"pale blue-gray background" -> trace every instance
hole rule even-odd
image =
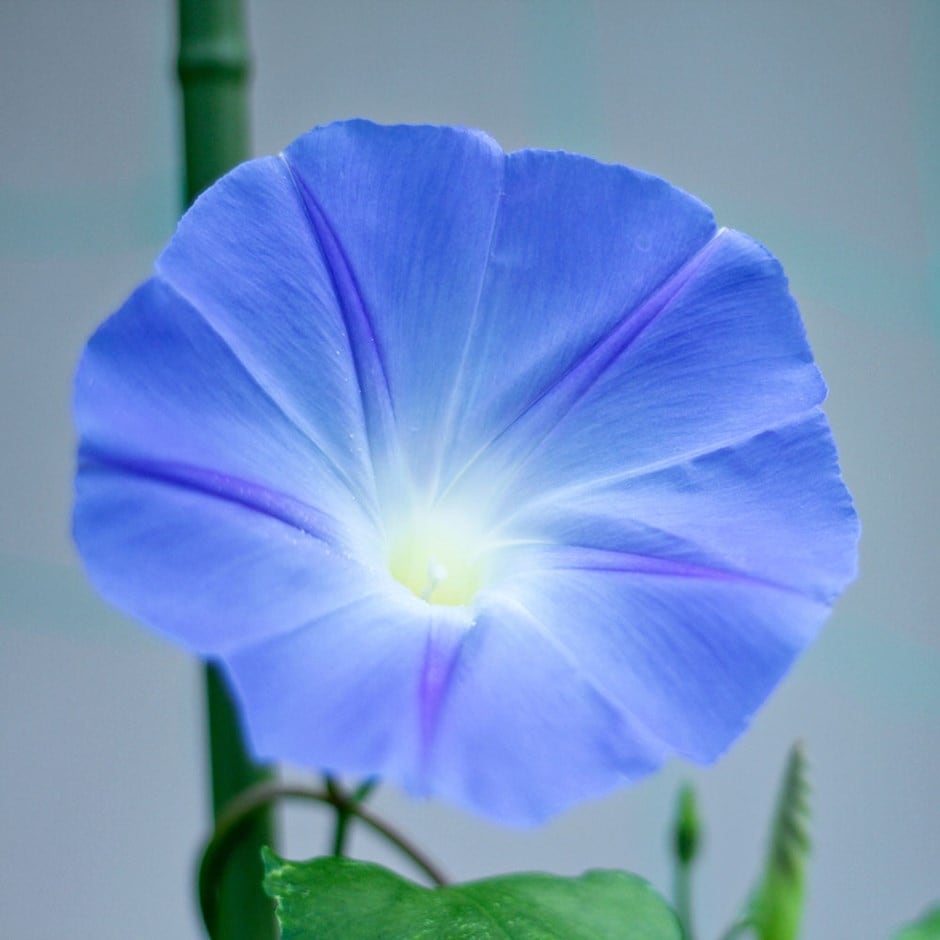
[[[668,889],[664,830],[678,782],[691,773],[699,787],[709,832],[698,888],[703,938],[714,937],[746,893],[758,858],[778,772],[790,741],[804,739],[812,764],[815,850],[806,934],[808,940],[877,940],[940,894],[940,702],[938,448],[940,301],[940,2],[789,2],[490,2],[254,0],[250,16],[257,67],[253,98],[256,151],[275,152],[315,123],[361,114],[378,120],[457,123],[483,127],[506,147],[564,147],[657,172],[712,204],[721,222],[751,232],[783,259],[831,390],[828,409],[863,522],[862,572],[815,647],[803,658],[747,734],[715,769],[701,771],[674,764],[656,778],[526,833],[502,831],[442,806],[415,804],[389,789],[376,802],[459,878],[529,867],[571,873],[595,866],[629,866]],[[195,663],[107,609],[85,585],[68,538],[73,438],[69,417],[70,376],[85,337],[146,273],[173,225],[179,188],[172,3],[118,0],[0,0],[0,699],[0,937],[164,940],[199,936],[188,886],[193,855],[204,832],[200,680]],[[287,850],[297,856],[322,850],[326,823],[313,810],[289,814]],[[385,850],[362,838],[355,851],[389,861]]]

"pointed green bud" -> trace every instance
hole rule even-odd
[[[694,790],[691,784],[685,783],[680,790],[678,798],[674,832],[674,847],[676,856],[681,865],[686,866],[690,865],[697,854],[700,841],[700,827]]]
[[[785,770],[770,836],[770,842],[762,879],[753,894],[747,918],[760,940],[797,940],[804,907],[806,869],[811,847],[809,832],[809,790],[807,765],[802,746],[798,743],[791,750]]]

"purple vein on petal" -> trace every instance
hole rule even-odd
[[[362,487],[356,484],[345,470],[327,452],[316,438],[314,430],[285,402],[277,395],[268,383],[252,367],[245,352],[237,349],[231,337],[225,335],[197,304],[190,299],[181,288],[160,273],[159,281],[180,298],[193,315],[198,317],[227,350],[257,391],[266,399],[321,457],[328,468],[360,502],[375,519],[376,509],[373,492],[363,492]]]
[[[341,528],[332,517],[288,495],[249,481],[205,468],[183,463],[130,457],[101,453],[86,445],[79,450],[78,472],[110,472],[148,480],[236,504],[281,522],[331,546],[342,546],[345,542]]]
[[[513,457],[510,472],[502,478],[507,486],[528,458],[605,373],[633,344],[643,332],[665,312],[679,293],[694,277],[714,250],[718,241],[727,230],[722,229],[717,232],[644,300],[623,314],[611,329],[536,395],[514,418],[475,453],[449,484],[452,488],[482,458],[505,443],[510,432],[522,432],[526,439],[532,442],[525,451]]]
[[[323,255],[331,280],[346,330],[362,403],[373,468],[377,466],[376,456],[381,456],[384,462],[398,458],[394,406],[387,371],[383,359],[383,354],[371,318],[352,268],[345,254],[340,241],[323,208],[308,187],[295,175],[288,159],[282,153],[281,158],[292,181]]]
[[[441,712],[460,652],[463,638],[468,626],[463,623],[458,623],[446,614],[439,614],[432,607],[429,616],[429,626],[419,685],[419,718],[420,728],[418,765],[420,776],[426,776]]]
[[[694,563],[648,554],[597,548],[575,545],[567,545],[563,547],[553,547],[538,556],[541,569],[549,569],[621,574],[634,574],[647,576],[731,582],[749,586],[768,589],[806,597],[806,593],[783,583],[763,578],[738,570]],[[825,603],[820,597],[810,599]]]

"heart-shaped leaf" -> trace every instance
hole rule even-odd
[[[593,870],[575,879],[542,874],[516,874],[434,889],[419,886],[380,866],[341,858],[320,858],[300,863],[285,861],[265,849],[265,889],[275,901],[284,940],[510,940],[680,940],[681,932],[674,912],[644,880],[621,871]]]

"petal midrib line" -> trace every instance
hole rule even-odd
[[[540,555],[540,568],[588,572],[680,578],[684,579],[734,582],[746,586],[783,592],[824,604],[825,600],[778,581],[758,576],[736,568],[682,561],[649,553],[600,548],[567,543],[559,553],[559,558],[553,562],[550,551],[547,555]],[[563,558],[570,553],[572,558]]]
[[[344,325],[361,401],[374,484],[378,492],[379,480],[375,479],[375,469],[387,461],[396,462],[399,456],[395,413],[388,374],[379,340],[353,268],[345,254],[340,240],[327,214],[315,195],[295,173],[285,153],[280,158],[285,167],[321,252],[321,256],[328,271],[338,309]]]
[[[235,504],[289,526],[333,548],[343,547],[345,541],[341,528],[333,517],[289,495],[253,482],[203,467],[176,461],[165,461],[105,453],[101,450],[86,444],[79,450],[78,467],[80,473],[99,471],[112,472],[173,487]]]
[[[198,304],[162,269],[158,274],[159,280],[185,304],[187,309],[200,319],[229,352],[244,374],[264,399],[271,403],[287,422],[314,450],[329,470],[350,492],[355,494],[361,503],[374,518],[375,509],[374,488],[372,493],[366,492],[352,480],[342,467],[315,438],[313,432],[288,404],[281,399],[250,366],[245,356]]]
[[[534,452],[544,445],[545,441],[583,397],[606,372],[664,312],[704,263],[726,229],[719,229],[689,258],[641,301],[623,313],[609,330],[554,378],[519,411],[507,424],[476,451],[450,481],[442,496],[455,487],[472,468],[505,440],[510,433],[518,430],[525,424],[525,433],[534,443],[515,459],[511,467],[502,478],[506,489]],[[540,420],[545,427],[534,427]]]

